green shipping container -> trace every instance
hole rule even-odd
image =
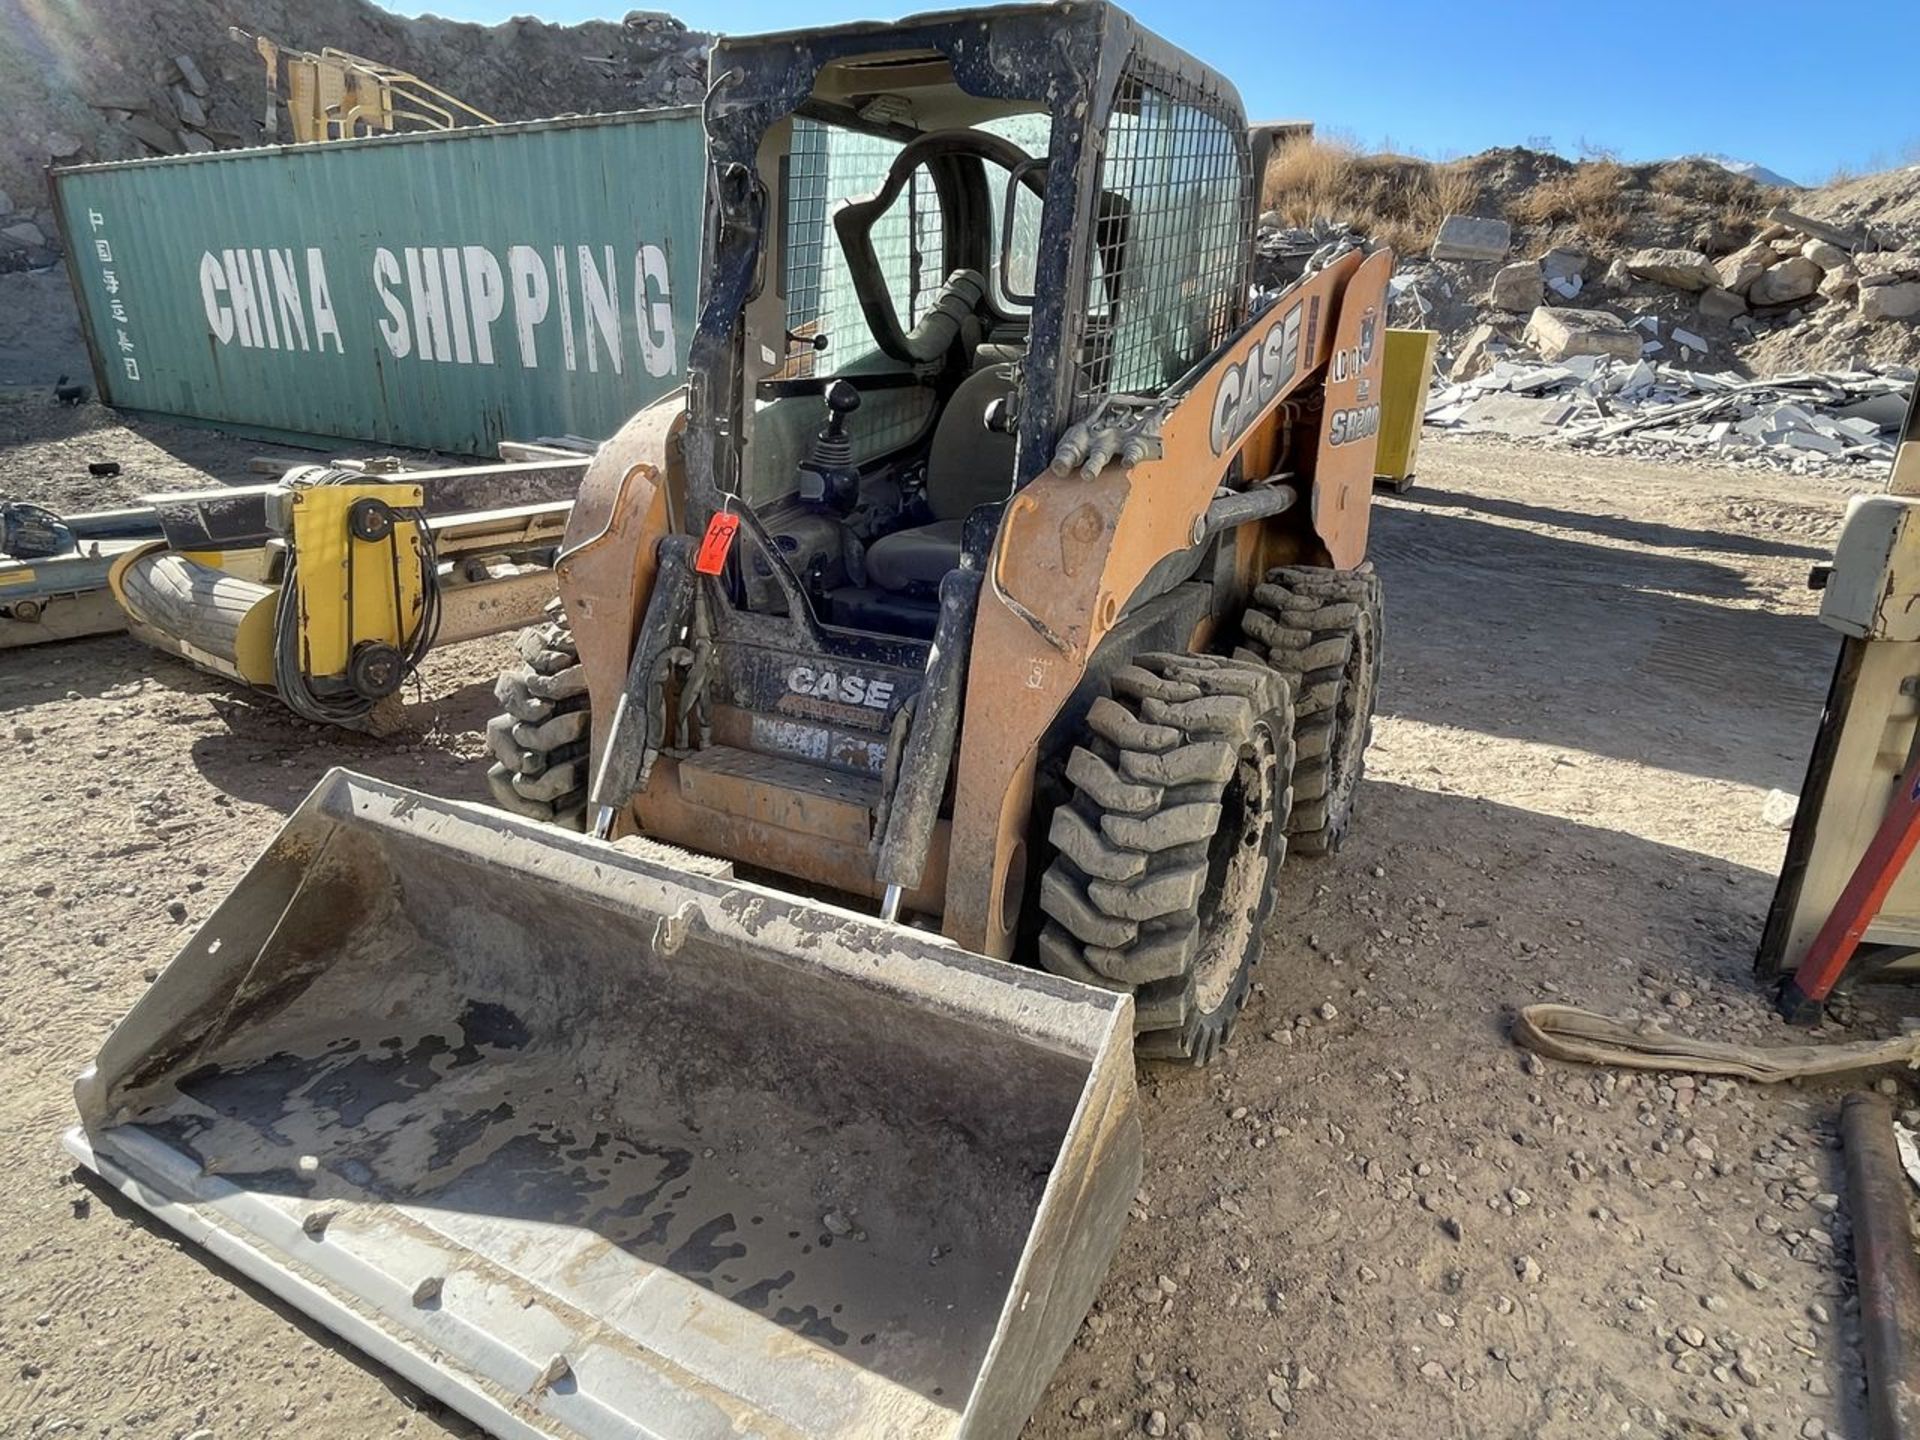
[[[604,439],[639,408],[682,383],[695,311],[704,184],[700,114],[691,107],[70,168],[54,172],[54,192],[101,396],[114,406],[284,437],[327,437],[489,456],[500,439],[569,434]]]

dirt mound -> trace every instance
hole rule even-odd
[[[1581,161],[1513,146],[1442,164],[1399,155],[1368,155],[1341,143],[1309,138],[1276,152],[1264,178],[1262,198],[1269,228],[1348,224],[1392,246],[1401,257],[1395,322],[1439,330],[1447,360],[1468,348],[1483,324],[1516,345],[1535,305],[1601,308],[1642,324],[1676,358],[1741,375],[1914,364],[1920,357],[1920,197],[1910,169],[1806,191],[1767,186],[1701,156],[1633,166],[1605,156]],[[1449,214],[1506,223],[1511,243],[1471,258],[1432,259],[1434,241]],[[1668,341],[1675,330],[1707,342],[1677,357]],[[1817,225],[1777,223],[1782,207]]]
[[[1920,164],[1867,176],[1842,180],[1798,199],[1797,208],[1814,217],[1878,234],[1894,248],[1920,238]]]
[[[1708,161],[1693,159],[1630,166],[1608,159],[1579,162],[1520,147],[1500,148],[1444,164],[1393,154],[1365,154],[1340,143],[1314,139],[1285,147],[1274,156],[1264,177],[1263,205],[1287,224],[1304,225],[1323,218],[1353,224],[1409,257],[1426,252],[1448,213],[1506,219],[1515,226],[1515,256],[1571,245],[1594,252],[1686,243],[1722,255],[1745,243],[1759,227],[1768,208],[1786,196]]]
[[[249,43],[230,37],[230,26],[268,36],[283,45],[312,51],[331,46],[409,71],[500,122],[698,102],[704,91],[706,36],[659,12],[634,11],[621,22],[593,21],[565,27],[522,16],[491,27],[427,17],[408,20],[362,0],[89,0],[83,5],[42,5],[30,0],[0,0],[0,110],[9,120],[0,138],[0,271],[42,266],[56,258],[57,235],[43,174],[46,166],[263,144],[268,101],[265,66]],[[278,136],[289,135],[282,113]]]

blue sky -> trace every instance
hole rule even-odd
[[[1252,119],[1306,118],[1364,142],[1440,158],[1549,137],[1563,154],[1576,155],[1584,142],[1636,161],[1699,151],[1755,160],[1801,183],[1820,183],[1841,166],[1857,172],[1920,161],[1920,75],[1916,75],[1913,0],[1855,0],[1826,8],[1788,0],[1709,5],[1647,0],[1366,0],[1309,6],[1294,0],[1135,0],[1128,6],[1143,22],[1228,74],[1239,87]],[[946,6],[898,0],[682,0],[664,5],[695,28],[736,33],[894,16]],[[493,23],[530,10],[553,21],[620,17],[631,6],[575,0],[386,0],[394,8]]]

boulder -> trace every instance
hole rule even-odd
[[[185,153],[212,153],[218,148],[212,140],[195,130],[183,128],[175,133]]]
[[[1448,215],[1441,224],[1430,251],[1431,258],[1435,260],[1491,261],[1504,260],[1511,246],[1511,226],[1506,220],[1464,215]]]
[[[132,89],[119,90],[109,89],[93,93],[87,102],[92,109],[110,112],[114,111],[137,112],[150,108],[151,102],[147,94],[143,91]]]
[[[28,219],[0,228],[0,240],[4,240],[9,248],[30,249],[43,249],[47,247],[46,235],[37,224]]]
[[[1824,240],[1813,239],[1807,241],[1800,250],[1800,254],[1814,263],[1825,273],[1831,273],[1842,268],[1851,266],[1851,258],[1847,251]]]
[[[174,64],[193,96],[204,98],[209,94],[209,85],[194,59],[190,54],[183,53],[174,57]]]
[[[1824,298],[1833,301],[1844,301],[1850,297],[1860,288],[1858,271],[1850,264],[1828,272],[1821,282],[1818,293]]]
[[[1550,308],[1542,306],[1533,310],[1523,339],[1545,360],[1554,362],[1585,355],[1610,356],[1626,362],[1638,361],[1641,354],[1641,335],[1610,312],[1567,308]]]
[[[1789,304],[1815,295],[1825,274],[1812,260],[1796,255],[1769,268],[1752,283],[1746,293],[1749,303],[1756,307]]]
[[[1623,293],[1632,287],[1633,277],[1624,259],[1615,258],[1604,273],[1601,282],[1602,288],[1617,293]]]
[[[1629,272],[1638,278],[1688,291],[1700,291],[1721,282],[1718,272],[1706,255],[1698,251],[1670,248],[1652,248],[1639,251],[1627,260]]]
[[[1493,324],[1482,323],[1477,325],[1465,336],[1449,370],[1449,378],[1456,383],[1473,379],[1491,368],[1500,350],[1504,349],[1505,341]]]
[[[176,113],[184,125],[199,130],[208,124],[208,114],[200,98],[183,84],[177,84],[169,89]]]
[[[126,124],[127,131],[149,149],[162,154],[179,153],[181,146],[171,129],[149,114],[140,113],[132,116]]]
[[[1732,291],[1720,286],[1712,286],[1701,293],[1698,309],[1704,318],[1725,321],[1747,312],[1749,307],[1745,299]]]
[[[1767,242],[1757,241],[1721,259],[1716,267],[1717,283],[1722,287],[1737,294],[1744,294],[1754,281],[1777,261],[1778,257]]]
[[[1584,278],[1590,258],[1585,253],[1573,248],[1561,246],[1550,249],[1540,262],[1544,276],[1549,280],[1560,278]]]
[[[1542,303],[1544,296],[1544,279],[1541,266],[1531,260],[1506,265],[1496,273],[1487,294],[1486,303],[1495,308],[1512,312],[1529,312]]]
[[[46,137],[46,149],[50,157],[56,160],[68,159],[79,154],[85,145],[81,138],[70,133],[56,130],[48,133]]]
[[[1905,281],[1894,283],[1860,287],[1858,308],[1861,317],[1868,320],[1909,319],[1920,314],[1920,282]]]

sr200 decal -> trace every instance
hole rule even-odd
[[[1379,430],[1380,410],[1378,403],[1357,408],[1337,411],[1330,422],[1329,441],[1332,446],[1339,446],[1375,435]]]
[[[1244,435],[1261,412],[1294,377],[1299,368],[1301,304],[1297,301],[1284,315],[1274,320],[1245,359],[1229,367],[1220,379],[1212,405],[1210,439],[1214,456],[1223,455]]]

